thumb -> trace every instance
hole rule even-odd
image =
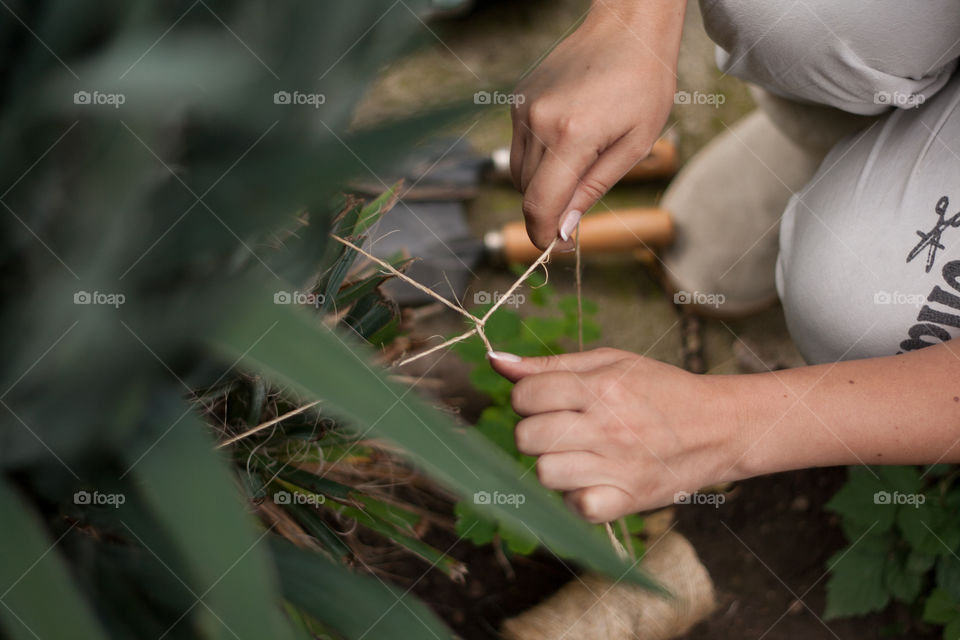
[[[487,353],[487,357],[493,369],[512,382],[516,382],[525,377],[536,374],[555,371],[579,373],[589,371],[610,364],[628,357],[629,353],[615,349],[607,348],[601,348],[583,352],[539,357],[522,357],[511,353],[491,351]]]

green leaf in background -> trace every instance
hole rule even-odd
[[[951,555],[943,556],[938,559],[935,574],[937,586],[941,589],[957,602],[960,602],[960,560],[955,555]]]
[[[906,541],[918,552],[930,555],[945,556],[952,554],[960,544],[960,520],[955,512],[946,509],[929,498],[925,503],[918,506],[903,506],[899,511],[897,523]]]
[[[960,630],[960,562],[956,556],[960,541],[960,500],[953,502],[953,496],[958,495],[956,466],[950,465],[933,465],[923,469],[913,466],[854,467],[849,469],[848,480],[825,506],[840,516],[840,525],[851,545],[835,555],[829,568],[832,575],[827,586],[827,612],[830,617],[850,616],[884,609],[890,596],[916,610],[924,602],[924,621],[945,626],[944,637],[954,637]],[[882,586],[878,587],[876,580],[878,571],[882,571]]]
[[[904,603],[912,603],[919,595],[923,585],[924,574],[909,571],[906,565],[906,554],[892,554],[888,557],[884,568],[883,581],[886,588],[894,598]]]
[[[854,546],[840,551],[830,558],[828,565],[831,569],[831,576],[826,586],[827,602],[824,618],[829,620],[841,617],[860,615],[883,609],[889,601],[890,595],[884,584],[884,557]]]
[[[846,522],[856,525],[857,529],[870,530],[875,533],[887,531],[894,523],[899,505],[877,500],[878,496],[896,489],[885,482],[883,477],[878,475],[874,468],[860,467],[851,467],[849,471],[849,481],[826,503],[825,508],[843,516]],[[859,537],[859,532],[850,542]]]
[[[947,624],[955,620],[960,617],[960,607],[954,599],[941,589],[934,589],[927,600],[924,606],[923,619],[928,622],[939,624]]]

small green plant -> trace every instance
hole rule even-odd
[[[858,467],[850,468],[848,481],[825,507],[838,514],[844,534],[850,544],[828,560],[831,577],[827,585],[826,619],[853,616],[884,610],[893,600],[905,604],[925,622],[943,626],[944,640],[960,640],[960,487],[956,483],[960,469],[947,465],[935,465],[924,468],[909,466]]]
[[[547,283],[543,275],[534,272],[529,281],[531,303],[540,309],[549,309],[555,301],[558,313],[523,317],[517,311],[502,307],[491,316],[486,326],[487,337],[500,349],[526,357],[547,356],[562,353],[576,347],[578,336],[578,317],[577,298],[572,295],[557,298],[554,288]],[[517,451],[513,434],[520,417],[511,407],[510,395],[513,384],[495,372],[487,363],[484,345],[478,338],[457,344],[454,349],[464,360],[474,365],[469,378],[476,389],[490,397],[491,403],[481,414],[475,426],[477,431],[508,454],[518,463],[520,475],[532,474],[537,459]],[[458,533],[478,545],[499,544],[508,553],[528,555],[540,546],[538,539],[530,531],[518,529],[503,521],[480,514],[473,505],[493,496],[478,495],[471,501],[460,501],[455,506]],[[642,542],[635,536],[643,530],[643,519],[634,515],[625,519],[629,535],[625,536],[618,526],[615,530],[622,543],[638,555],[642,552]],[[591,301],[583,299],[583,337],[585,344],[600,339],[600,329],[594,319],[598,306]],[[491,306],[493,302],[476,306],[473,312],[481,317]],[[518,267],[513,270],[519,275],[524,269]],[[603,525],[597,525],[597,530],[603,530]]]

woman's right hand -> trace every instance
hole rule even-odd
[[[662,130],[673,102],[676,83],[676,65],[685,7],[683,0],[597,0],[583,24],[551,53],[516,89],[525,99],[512,109],[513,131],[510,164],[515,186],[524,194],[523,209],[529,236],[535,245],[543,249],[560,233],[568,237],[581,213],[593,206],[630,168],[647,155]],[[571,248],[573,243],[566,240],[557,249]]]

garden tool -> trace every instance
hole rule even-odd
[[[509,148],[498,148],[488,155],[477,154],[465,138],[451,140],[447,137],[430,141],[404,158],[390,174],[379,179],[355,181],[351,186],[353,190],[365,195],[379,195],[384,189],[384,184],[392,184],[402,178],[404,182],[398,195],[407,201],[470,199],[476,195],[480,183],[485,180],[510,181]],[[656,141],[649,155],[639,162],[622,177],[620,182],[638,182],[669,178],[677,171],[678,159],[675,136],[671,135]]]
[[[523,222],[517,221],[487,233],[482,242],[472,235],[467,224],[465,207],[461,201],[407,202],[401,200],[392,211],[371,228],[367,248],[373,255],[386,260],[399,254],[417,258],[408,268],[406,274],[452,301],[460,299],[474,276],[474,269],[485,259],[495,264],[532,263],[543,253],[529,241]],[[581,250],[585,256],[642,250],[667,245],[673,239],[673,223],[668,213],[658,208],[637,208],[612,211],[584,216],[580,224]],[[430,297],[402,281],[390,280],[384,286],[384,291],[401,305],[415,305],[430,302]],[[551,259],[561,260],[573,258],[573,253],[555,253]]]

